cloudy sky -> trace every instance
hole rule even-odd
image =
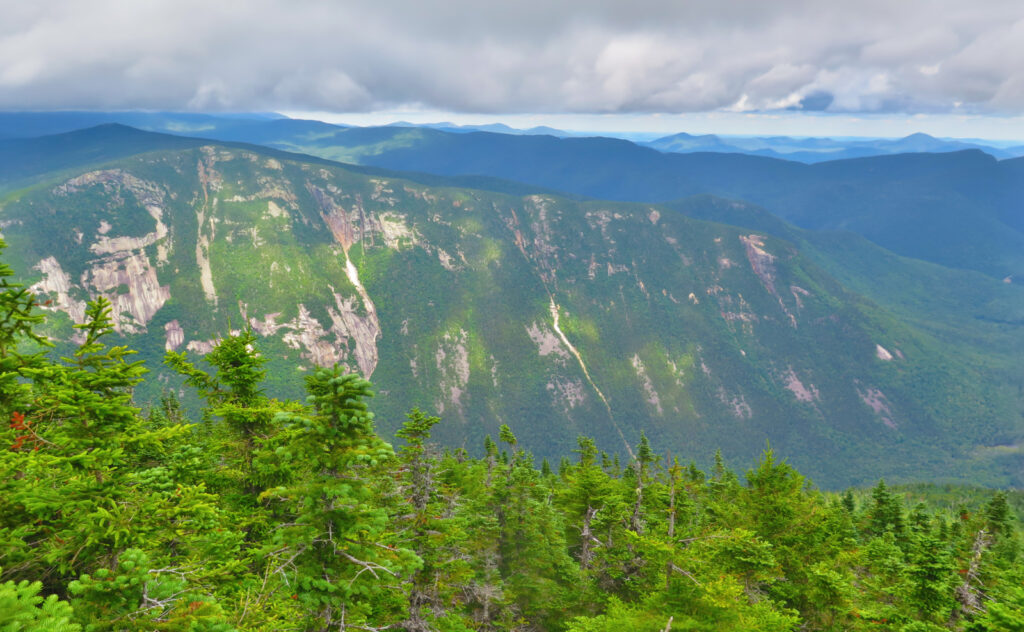
[[[945,126],[960,135],[1024,137],[1024,4],[1017,0],[856,0],[630,0],[513,0],[362,0],[340,1],[288,0],[0,0],[0,109],[143,109],[312,112],[369,122],[396,118],[446,118],[459,121],[507,120],[560,123],[563,127],[631,125],[639,129],[687,121],[694,127],[775,125],[777,129],[873,130],[880,125]]]

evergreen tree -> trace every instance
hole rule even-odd
[[[844,494],[842,498],[842,505],[844,508],[851,516],[855,514],[856,510],[856,505],[852,490],[847,490]]]
[[[900,499],[893,495],[886,485],[884,480],[880,480],[876,487],[872,491],[872,504],[869,515],[869,532],[874,535],[880,535],[891,529],[896,536],[898,541],[902,541],[905,529],[903,513],[903,505]]]
[[[988,531],[998,538],[1012,538],[1014,534],[1013,520],[1005,491],[998,491],[987,504],[984,509],[984,515]]]
[[[309,468],[305,477],[289,485],[267,491],[267,497],[286,503],[294,518],[276,531],[278,547],[273,554],[273,576],[281,576],[304,610],[306,630],[325,630],[402,617],[388,587],[395,584],[398,577],[421,563],[410,551],[389,544],[388,514],[374,496],[373,479],[393,457],[393,448],[374,433],[371,414],[364,400],[372,395],[369,382],[354,374],[344,374],[336,367],[318,370],[306,379],[312,413],[279,413],[276,421],[296,431],[289,451]]]
[[[127,361],[133,352],[123,347],[107,348],[100,339],[112,331],[109,302],[101,298],[87,307],[86,323],[78,326],[85,338],[71,358],[63,358],[63,363],[39,362],[18,372],[31,382],[32,404],[12,414],[12,442],[1,463],[15,476],[0,482],[0,496],[5,506],[0,519],[10,537],[5,544],[12,547],[4,560],[25,577],[42,580],[47,590],[60,590],[59,583],[69,575],[108,563],[141,535],[134,518],[148,499],[129,484],[143,447],[161,442],[184,428],[147,431],[131,402],[131,390],[143,377],[142,363]]]
[[[283,410],[298,410],[297,406],[286,406],[265,396],[261,387],[267,373],[263,367],[267,360],[256,349],[257,341],[251,329],[221,339],[203,359],[216,370],[212,375],[191,363],[185,352],[168,352],[164,363],[186,378],[186,383],[194,388],[205,402],[203,431],[208,435],[212,450],[218,457],[207,464],[210,474],[206,479],[211,488],[222,494],[226,500],[239,510],[238,519],[251,541],[260,538],[266,531],[265,514],[252,510],[259,505],[258,497],[266,488],[287,482],[291,471],[273,455],[288,439],[278,436],[279,429],[274,417]]]
[[[394,520],[399,540],[421,559],[423,565],[413,569],[407,581],[408,613],[402,627],[409,632],[424,632],[461,625],[462,590],[469,582],[470,569],[465,548],[466,535],[462,525],[462,519],[450,510],[460,501],[453,497],[454,490],[444,490],[439,475],[440,464],[434,447],[429,444],[431,428],[441,420],[437,417],[428,416],[415,408],[396,435],[407,443],[397,453],[402,469],[400,493],[407,500],[399,506],[399,514]]]
[[[955,581],[953,560],[946,544],[930,534],[915,534],[912,543],[908,576],[910,584],[909,603],[916,608],[919,615],[923,620],[941,623],[950,618],[954,605],[954,593],[953,588]]]
[[[43,322],[43,316],[35,311],[35,297],[24,285],[11,281],[15,271],[5,262],[0,261],[0,419],[17,422],[28,408],[31,397],[30,385],[21,380],[21,369],[38,365],[43,359],[43,350],[53,345],[46,338],[36,333],[35,328]],[[0,255],[6,247],[6,243],[0,237]],[[35,349],[35,353],[25,353],[30,349]]]

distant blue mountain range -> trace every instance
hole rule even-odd
[[[624,139],[667,153],[691,153],[700,152],[735,153],[777,158],[810,164],[826,161],[905,153],[937,153],[976,149],[1000,159],[1024,156],[1024,144],[1008,146],[1004,143],[973,139],[937,138],[920,132],[901,138],[815,138],[780,136],[727,136],[711,134],[698,135],[679,133],[645,141],[636,140],[636,135],[611,133],[597,134],[568,131],[541,125],[521,130],[505,124],[460,125],[450,122],[419,124],[399,120],[385,127],[427,128],[457,134],[480,132],[525,136],[546,135],[561,138],[602,135]],[[62,133],[109,123],[118,123],[149,131],[240,142],[267,143],[279,140],[284,136],[309,141],[351,127],[312,120],[294,119],[275,113],[249,113],[223,114],[164,112],[97,112],[63,111],[59,112],[0,112],[0,138],[23,138]]]
[[[779,158],[806,163],[904,153],[939,153],[974,149],[978,149],[998,158],[1010,158],[1024,156],[1024,146],[1001,147],[981,141],[970,142],[956,139],[941,139],[922,133],[916,133],[900,139],[853,139],[803,138],[782,136],[764,137],[723,137],[716,135],[694,135],[679,133],[640,144],[665,152],[680,153],[708,152],[739,153]]]

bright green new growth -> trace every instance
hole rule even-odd
[[[82,627],[72,622],[73,614],[72,608],[67,602],[61,601],[54,595],[43,597],[39,595],[41,588],[40,582],[30,582],[23,580],[17,583],[11,581],[0,583],[0,632],[81,632]]]

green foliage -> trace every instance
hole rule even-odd
[[[8,321],[9,346],[0,351],[10,423],[0,438],[0,558],[5,564],[0,592],[0,630],[220,632],[277,629],[404,629],[411,632],[549,630],[736,630],[955,630],[970,632],[1024,629],[1016,494],[930,489],[908,513],[904,493],[879,482],[875,488],[832,495],[817,491],[798,470],[767,449],[742,482],[718,452],[708,474],[671,458],[660,461],[653,442],[642,432],[634,461],[624,464],[600,450],[594,438],[578,436],[575,462],[563,457],[557,474],[536,464],[506,423],[497,427],[503,449],[486,435],[484,456],[477,460],[461,449],[442,452],[432,441],[440,420],[415,408],[395,435],[405,443],[397,452],[376,433],[369,381],[335,366],[310,372],[305,402],[272,400],[263,393],[268,363],[250,331],[223,338],[205,359],[209,372],[179,353],[167,359],[206,404],[200,423],[189,424],[176,395],[170,392],[146,414],[133,405],[132,392],[146,377],[130,348],[106,345],[113,329],[109,305],[102,298],[89,306],[79,346],[65,358],[17,354],[18,345],[36,342],[31,302],[14,290],[0,298],[25,318]]]
[[[403,570],[420,563],[410,551],[387,544],[387,512],[373,500],[373,479],[394,456],[392,447],[373,433],[372,416],[364,400],[372,395],[369,382],[353,374],[343,374],[338,368],[320,369],[306,380],[312,414],[280,413],[275,421],[295,431],[291,453],[301,455],[310,473],[293,484],[268,490],[267,496],[285,504],[294,521],[276,532],[278,571],[283,573],[300,603],[316,616],[323,630],[336,625],[360,624],[374,616],[387,616],[391,607],[380,580],[399,576]]]
[[[182,572],[171,569],[153,570],[148,554],[138,549],[128,549],[121,554],[114,569],[101,568],[91,575],[87,574],[70,583],[69,588],[78,619],[88,622],[85,628],[86,632],[120,631],[185,630],[192,632],[229,632],[234,629],[225,620],[218,606],[208,597],[191,591]]]
[[[517,440],[515,436],[507,425],[502,424],[499,429],[499,436],[501,441],[509,444],[513,448],[517,445]]]
[[[878,484],[872,491],[872,498],[873,504],[869,515],[870,519],[870,530],[876,535],[880,535],[890,530],[898,537],[903,535],[904,527],[903,506],[901,502],[886,486],[884,480],[880,480]]]
[[[971,632],[1024,632],[1024,588],[1017,586],[1007,587],[1002,597],[988,605],[984,614],[980,617],[967,629]]]
[[[23,580],[17,583],[11,581],[0,583],[0,632],[81,632],[82,628],[73,622],[73,610],[67,602],[60,601],[56,595],[50,595],[45,598],[39,595],[41,583]]]
[[[34,331],[33,327],[43,322],[42,314],[34,314],[35,296],[22,284],[12,282],[11,277],[15,276],[14,270],[4,261],[0,261],[0,320],[0,356],[7,357],[13,354],[24,341],[33,341],[41,343],[45,340]],[[7,246],[6,242],[0,238],[0,254]]]
[[[146,372],[138,362],[128,362],[132,352],[123,346],[108,347],[100,340],[111,332],[110,305],[102,298],[88,306],[86,323],[79,326],[85,337],[71,358],[62,358],[61,363],[41,362],[20,369],[33,396],[31,404],[12,414],[16,421],[5,438],[11,450],[0,457],[0,467],[17,476],[22,482],[5,477],[3,525],[7,528],[0,543],[12,568],[33,572],[35,577],[48,580],[74,570],[81,571],[113,557],[143,534],[136,520],[152,511],[150,491],[134,479],[145,466],[147,453],[159,453],[163,444],[186,431],[184,427],[147,428],[131,402],[131,390]]]

